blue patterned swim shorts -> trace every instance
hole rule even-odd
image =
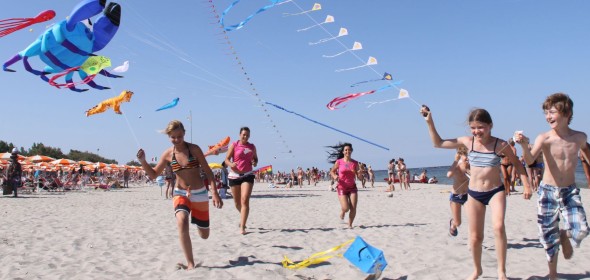
[[[546,250],[548,261],[551,261],[554,255],[559,251],[560,239],[560,232],[559,225],[560,217],[563,218],[564,227],[576,247],[579,247],[580,243],[589,233],[589,227],[586,219],[586,215],[581,201],[580,190],[574,185],[567,187],[560,188],[545,184],[541,181],[538,191],[539,198],[537,202],[538,206],[538,222],[540,242]]]

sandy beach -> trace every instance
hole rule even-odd
[[[156,185],[133,185],[129,188],[109,191],[93,190],[60,194],[23,194],[21,198],[1,197],[0,279],[363,279],[367,276],[344,258],[333,258],[326,262],[299,270],[291,270],[281,267],[284,254],[294,261],[300,261],[315,253],[326,250],[358,236],[383,251],[388,264],[381,279],[463,279],[472,272],[471,256],[468,247],[466,215],[457,237],[448,237],[448,224],[450,216],[448,197],[449,186],[414,184],[411,191],[395,191],[393,197],[386,196],[384,183],[376,184],[376,188],[359,190],[358,213],[354,229],[347,229],[345,223],[339,219],[339,204],[336,193],[329,191],[327,181],[316,186],[288,189],[272,189],[265,183],[256,183],[252,196],[247,235],[239,235],[239,216],[231,199],[225,199],[223,209],[211,209],[211,234],[208,240],[198,238],[195,225],[191,226],[193,249],[199,267],[191,271],[176,270],[175,265],[184,260],[179,244],[171,200],[166,200]],[[546,258],[537,236],[535,194],[532,201],[524,201],[519,192],[508,198],[506,223],[508,242],[507,275],[512,279],[543,279],[547,273]],[[575,252],[572,260],[566,261],[560,256],[558,268],[563,279],[590,279],[590,241],[585,240]],[[483,257],[483,279],[496,279],[496,256],[489,211],[486,222]],[[590,205],[590,192],[583,188],[582,197],[587,212]]]

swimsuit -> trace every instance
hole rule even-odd
[[[449,201],[463,205],[467,200],[468,199],[468,195],[465,193],[461,194],[457,194],[451,193],[449,197]]]
[[[586,215],[581,201],[580,190],[575,184],[567,187],[557,187],[545,184],[541,181],[538,191],[538,207],[537,220],[539,231],[539,239],[545,250],[548,261],[551,261],[554,256],[559,251],[560,239],[560,230],[559,225],[561,218],[565,230],[571,235],[570,239],[576,247],[579,247],[581,241],[589,234],[590,230],[586,219]]]
[[[496,193],[500,192],[505,191],[505,186],[501,185],[489,191],[488,191],[481,192],[468,189],[468,193],[471,197],[485,205],[488,205],[491,199]]]
[[[495,142],[493,152],[478,152],[473,149],[474,138],[472,144],[472,148],[468,155],[469,162],[471,166],[480,167],[494,167],[499,166],[501,161],[501,157],[495,152],[498,141],[498,137]],[[485,205],[488,205],[492,197],[497,193],[505,190],[504,186],[502,185],[500,186],[488,191],[478,192],[480,191],[475,191],[469,188],[468,193],[471,197]]]
[[[191,215],[191,223],[196,224],[198,228],[202,228],[205,229],[209,228],[209,214],[208,193],[207,188],[203,187],[196,190],[190,190],[190,193],[185,190],[175,188],[173,192],[173,202],[175,213],[183,211]]]
[[[181,170],[188,169],[196,168],[200,167],[200,165],[198,161],[194,158],[190,151],[190,149],[188,143],[186,143],[186,144],[188,151],[188,162],[185,166],[181,166],[178,162],[175,156],[175,146],[174,149],[173,154],[171,162],[172,172],[177,172]]]
[[[494,147],[493,152],[480,152],[473,150],[474,140],[473,138],[472,144],[472,148],[468,155],[468,159],[471,166],[480,167],[494,167],[500,165],[501,157],[495,153],[496,148],[498,141],[497,137]]]

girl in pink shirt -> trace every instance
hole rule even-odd
[[[240,212],[241,217],[240,222],[240,233],[245,234],[246,224],[249,213],[249,199],[250,199],[253,187],[255,175],[253,173],[253,167],[257,166],[258,159],[255,145],[248,142],[250,135],[250,131],[248,127],[242,127],[240,130],[240,139],[229,147],[226,156],[225,163],[230,169],[228,176],[229,182],[232,192],[236,209]]]
[[[351,154],[353,150],[351,143],[345,143],[332,147],[335,151],[331,153],[329,159],[334,165],[330,172],[332,178],[338,182],[337,187],[339,200],[341,205],[340,219],[344,219],[346,212],[349,212],[349,220],[348,225],[351,229],[356,213],[358,199],[356,183],[356,179],[359,175],[359,165],[357,161],[351,158]]]

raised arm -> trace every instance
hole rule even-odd
[[[151,179],[156,179],[156,177],[160,174],[161,174],[165,167],[168,163],[167,157],[169,152],[169,149],[163,152],[158,162],[155,167],[156,168],[152,168],[146,160],[145,155],[144,149],[140,149],[137,153],[137,157],[142,166],[143,170],[146,172],[146,176]]]
[[[529,148],[529,138],[522,134],[523,133],[519,133],[514,136],[516,142],[520,144],[523,151],[523,157],[527,165],[532,165],[537,157],[538,157],[542,149],[543,141],[545,138],[544,134],[540,134],[536,139],[534,144],[532,148]]]

